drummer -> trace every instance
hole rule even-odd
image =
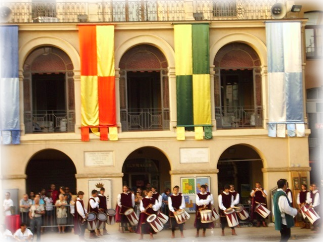
[[[152,197],[156,199],[158,203],[160,209],[162,206],[162,195],[161,197],[160,193],[157,192],[157,188],[156,186],[152,186],[151,188],[152,192]]]
[[[143,234],[150,234],[150,239],[153,239],[153,234],[155,233],[151,226],[146,221],[149,215],[154,214],[156,214],[159,209],[158,199],[157,201],[153,196],[153,192],[150,188],[146,193],[147,194],[145,198],[143,198],[140,202],[140,209],[141,213],[140,214],[139,221],[136,233],[141,235],[139,239],[142,240],[143,238]]]
[[[175,185],[173,189],[173,193],[168,199],[169,214],[170,220],[171,218],[172,237],[173,238],[175,238],[175,227],[178,225],[179,228],[181,233],[181,237],[184,238],[183,229],[183,222],[182,224],[178,224],[175,218],[174,214],[177,211],[185,208],[185,204],[184,195],[183,197],[181,193],[179,193],[179,186]]]
[[[84,235],[86,227],[86,221],[87,211],[84,207],[83,199],[84,193],[83,191],[79,191],[77,194],[77,198],[75,206],[76,212],[75,211],[74,222],[74,234],[78,234],[80,240],[84,240]]]
[[[252,218],[256,217],[257,223],[256,227],[260,227],[261,222],[264,227],[267,227],[267,225],[264,218],[259,214],[255,211],[256,207],[260,204],[264,206],[265,207],[267,207],[267,203],[266,200],[267,194],[266,190],[263,189],[260,183],[261,182],[256,182],[256,187],[251,191],[250,195],[252,198],[251,218],[254,219]]]
[[[105,193],[105,188],[103,187],[100,188],[100,193],[98,194],[99,202],[100,200],[99,205],[99,210],[105,213],[107,210],[107,198],[104,193]],[[106,223],[104,223],[103,231],[103,235],[108,235],[108,233],[106,227]],[[101,229],[97,229],[97,234],[101,235],[100,230]]]
[[[205,237],[205,233],[207,228],[213,228],[214,226],[213,222],[211,220],[210,223],[202,223],[201,220],[201,215],[200,211],[203,210],[210,210],[210,214],[211,212],[211,197],[210,192],[207,192],[206,189],[207,189],[206,185],[201,185],[200,188],[200,194],[199,192],[196,196],[196,215],[194,225],[195,226],[197,230],[196,237],[199,237],[199,231],[201,227],[203,230],[203,235],[201,236]]]
[[[99,211],[99,201],[100,201],[98,197],[98,191],[94,189],[91,193],[91,197],[89,198],[88,205],[88,212],[95,212],[97,215]],[[90,230],[90,238],[97,238],[102,234],[95,234],[95,230]],[[97,222],[97,220],[95,220],[93,224],[96,224]]]
[[[297,195],[297,202],[300,213],[302,214],[303,226],[301,229],[310,229],[310,223],[308,219],[301,211],[301,207],[303,206],[311,203],[311,198],[310,193],[307,189],[307,185],[306,184],[302,184],[301,186],[301,190]]]
[[[313,207],[316,213],[320,216],[321,216],[320,211],[320,196],[319,192],[315,183],[312,183],[311,186],[311,195],[310,193],[312,203],[311,206],[312,207]],[[312,230],[316,232],[319,232],[321,221],[321,219],[317,219],[313,224],[313,226]]]
[[[130,232],[134,232],[126,216],[124,215],[125,211],[129,209],[130,208],[134,208],[135,204],[135,198],[133,193],[129,192],[129,187],[125,185],[123,187],[123,191],[122,193],[118,195],[118,205],[120,208],[119,213],[121,216],[121,231],[123,234],[125,226],[128,226],[128,231]]]
[[[226,216],[224,212],[228,209],[234,207],[233,202],[234,202],[233,197],[233,196],[230,192],[230,187],[229,185],[225,185],[224,187],[224,191],[218,196],[219,209],[221,226],[222,230],[222,234],[220,235],[224,236],[224,229],[227,224],[227,221]],[[234,227],[231,227],[232,233],[232,235],[237,235]]]

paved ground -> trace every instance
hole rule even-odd
[[[196,231],[193,226],[193,224],[187,223],[185,226],[184,234],[185,238],[180,238],[180,233],[177,229],[175,233],[176,238],[172,239],[170,238],[171,234],[171,230],[164,230],[154,235],[154,241],[162,242],[181,241],[197,242],[212,241],[279,241],[280,237],[280,233],[274,229],[274,225],[270,223],[268,228],[259,227],[261,228],[243,226],[236,229],[237,236],[232,236],[229,228],[225,228],[226,235],[222,237],[220,228],[215,228],[212,230],[208,229],[205,238],[199,237],[200,238],[195,238]],[[97,239],[89,239],[89,234],[87,230],[85,236],[86,241],[101,242],[115,241],[120,242],[125,241],[130,242],[135,241],[139,242],[139,235],[134,233],[124,232],[126,233],[119,233],[118,230],[119,223],[111,226],[109,224],[107,227],[109,235],[103,236]],[[323,241],[323,234],[316,234],[312,231],[308,229],[301,229],[297,227],[292,228],[292,237],[289,241]],[[47,232],[42,235],[42,241],[47,242],[69,242],[78,241],[78,237],[71,232],[68,232],[64,234],[60,234],[52,232]],[[144,240],[150,241],[149,235],[144,235]]]

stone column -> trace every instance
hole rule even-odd
[[[266,129],[268,121],[268,101],[269,103],[268,96],[268,77],[267,66],[261,66],[261,78],[262,82],[261,86],[262,90],[262,95],[263,117],[263,127]]]
[[[175,67],[168,67],[168,72],[169,86],[170,110],[170,130],[175,132],[174,128],[177,124],[177,110],[176,91],[176,80]]]
[[[116,68],[115,71],[115,88],[116,106],[116,121],[119,133],[122,129],[121,125],[120,110],[120,92],[119,88],[120,72],[120,68]]]
[[[81,133],[80,129],[81,125],[81,75],[80,70],[74,70],[74,85],[75,103],[75,132],[76,134],[80,134]]]
[[[210,87],[211,103],[211,124],[213,125],[212,130],[215,131],[216,129],[216,125],[215,112],[215,108],[214,91],[214,77],[215,73],[214,68],[216,66],[212,65],[210,67]]]
[[[23,70],[19,70],[19,75],[18,73],[19,79],[19,113],[20,125],[21,135],[24,135],[25,133],[24,115],[24,94],[23,81],[24,79]]]

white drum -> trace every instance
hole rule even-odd
[[[256,212],[264,218],[267,218],[271,212],[266,207],[261,204],[258,204],[255,209],[255,213]]]
[[[116,210],[112,209],[107,209],[107,215],[108,215],[106,223],[110,225],[112,225],[116,222],[115,221]]]
[[[130,226],[134,226],[137,225],[139,220],[138,217],[135,212],[134,209],[130,208],[126,210],[124,214],[127,218],[129,222],[132,225]]]
[[[307,205],[303,205],[301,208],[302,213],[304,213],[306,217],[307,217],[311,224],[313,224],[316,220],[320,219],[320,217],[313,208],[311,208]]]
[[[157,215],[153,214],[152,214],[148,216],[146,220],[147,222],[148,223],[149,223],[152,228],[156,233],[161,231],[164,227],[163,223],[160,220]]]
[[[87,226],[88,230],[95,230],[96,228],[97,223],[96,222],[97,216],[95,212],[90,212],[89,214],[88,212],[87,221]]]
[[[211,223],[212,221],[212,210],[202,210],[200,211],[201,219],[201,223]]]
[[[162,223],[165,224],[166,224],[169,219],[170,218],[166,215],[160,212],[157,214],[157,216]]]
[[[219,219],[219,217],[220,217],[215,208],[213,208],[212,211],[212,221],[217,221],[215,220]]]
[[[107,215],[103,212],[99,212],[97,215],[97,229],[103,229],[105,226],[105,224],[107,220]]]
[[[225,213],[229,228],[230,227],[234,227],[238,225],[239,223],[235,210],[232,208],[230,208],[223,212]]]
[[[179,209],[181,210],[178,210],[175,212],[174,213],[175,218],[178,224],[181,224],[186,222],[190,217],[190,215],[183,209]]]
[[[241,220],[245,220],[249,218],[249,213],[247,212],[242,204],[238,204],[236,209],[235,210],[235,211],[237,215]]]

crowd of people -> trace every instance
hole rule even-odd
[[[171,230],[171,237],[174,238],[176,227],[180,232],[180,236],[184,239],[184,224],[190,216],[185,211],[185,201],[179,186],[173,186],[172,192],[168,187],[162,194],[158,193],[157,188],[148,184],[143,188],[139,187],[130,191],[129,186],[123,186],[123,191],[117,197],[116,210],[108,208],[105,193],[105,189],[102,185],[100,191],[93,189],[88,201],[83,201],[84,191],[79,191],[76,196],[71,194],[68,187],[60,187],[58,192],[52,183],[50,190],[43,189],[38,193],[24,194],[19,205],[20,209],[21,227],[13,234],[3,225],[0,232],[2,236],[11,237],[18,240],[23,236],[28,242],[37,232],[37,241],[41,238],[42,229],[55,221],[59,233],[65,233],[69,215],[71,219],[71,224],[74,228],[74,233],[79,235],[80,240],[84,240],[84,234],[87,227],[90,231],[90,238],[96,238],[104,235],[108,235],[106,223],[100,223],[97,216],[90,224],[89,214],[107,214],[113,217],[114,221],[120,223],[119,230],[122,234],[126,231],[139,233],[139,239],[143,239],[143,234],[149,234],[151,239],[156,231],[148,221],[151,215],[161,215],[168,218],[162,227]],[[277,183],[278,189],[274,197],[274,207],[273,212],[275,216],[275,228],[281,231],[282,241],[287,241],[290,236],[290,229],[294,224],[294,218],[298,212],[301,214],[304,224],[302,228],[306,229],[310,228],[317,233],[321,226],[320,218],[312,223],[306,215],[304,208],[313,209],[320,215],[320,199],[316,184],[311,184],[309,192],[305,183],[297,196],[296,202],[298,209],[293,208],[294,203],[292,193],[285,179],[280,179]],[[196,229],[196,237],[200,237],[200,232],[202,228],[202,236],[206,237],[206,229],[214,227],[213,220],[205,221],[204,212],[218,210],[220,219],[221,235],[225,237],[225,228],[230,226],[233,237],[237,235],[235,228],[239,223],[232,223],[227,219],[229,214],[234,213],[234,209],[238,208],[240,201],[240,195],[232,184],[225,186],[218,196],[218,208],[215,208],[213,195],[208,190],[206,185],[200,185],[200,192],[196,194],[196,209],[194,225]],[[254,226],[258,227],[262,226],[267,227],[265,219],[270,213],[267,207],[267,192],[258,181],[250,193],[251,201],[249,212],[250,214],[249,221],[256,221]],[[3,206],[4,215],[9,216],[12,212],[13,202],[10,198],[10,193],[7,191]],[[259,206],[265,215],[259,211]],[[135,218],[135,223],[129,218]],[[109,214],[108,210],[115,211]]]

